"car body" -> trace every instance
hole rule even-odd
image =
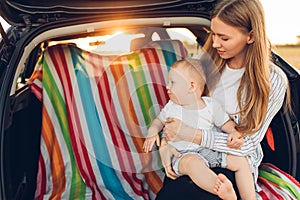
[[[43,118],[41,113],[44,107],[38,94],[32,92],[32,84],[39,87],[32,78],[37,71],[40,56],[48,50],[58,49],[65,52],[65,45],[77,52],[86,55],[100,56],[110,62],[120,56],[124,59],[129,59],[127,55],[137,55],[132,53],[145,47],[150,48],[149,43],[162,40],[173,40],[180,41],[184,46],[186,50],[182,55],[192,57],[202,53],[201,48],[207,37],[210,25],[210,11],[217,0],[184,0],[126,1],[51,1],[47,2],[37,1],[0,0],[0,14],[11,26],[2,37],[0,48],[1,55],[0,66],[0,134],[1,139],[0,148],[0,199],[32,199],[37,192],[40,183],[37,178],[41,163],[41,148],[45,142],[41,137]],[[265,161],[273,163],[299,180],[300,163],[299,156],[300,149],[298,124],[300,112],[299,74],[278,55],[274,54],[274,62],[286,72],[290,81],[293,103],[294,116],[280,111],[272,123],[276,150],[271,149],[267,140],[263,141],[263,146],[265,153]],[[122,81],[117,83],[111,91],[123,92]],[[120,108],[116,107],[114,112],[107,112],[108,116],[119,117]],[[139,126],[143,131],[149,125],[149,121]],[[132,119],[124,118],[117,127]],[[153,104],[156,114],[161,105]],[[141,92],[141,99],[146,95],[136,88],[135,92]],[[107,90],[103,90],[98,94],[108,94]],[[151,85],[164,85],[163,81]],[[108,126],[105,122],[101,122],[102,126]],[[170,50],[163,49],[162,54]],[[96,150],[87,148],[87,152]],[[102,154],[95,160],[101,160]],[[75,89],[80,86],[70,85]],[[115,100],[119,95],[111,97]],[[87,119],[92,120],[88,118],[89,114],[85,114]],[[106,151],[107,156],[112,152]],[[90,137],[90,144],[94,144]]]

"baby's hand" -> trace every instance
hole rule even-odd
[[[160,138],[158,134],[155,135],[151,136],[147,136],[147,137],[143,145],[143,148],[146,153],[150,152],[151,151],[152,151],[153,146],[156,141],[157,146],[160,146]]]
[[[227,140],[227,145],[229,148],[240,149],[244,143],[244,140],[241,133],[236,131],[237,132],[230,133]]]

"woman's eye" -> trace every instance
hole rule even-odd
[[[224,41],[228,41],[228,38],[224,37],[222,37],[220,38]]]

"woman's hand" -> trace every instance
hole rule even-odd
[[[159,151],[163,166],[165,170],[166,176],[174,180],[179,176],[174,172],[172,168],[171,161],[172,157],[174,156],[179,158],[182,155],[178,152],[177,152],[175,148],[168,144],[165,138],[162,138],[161,145],[159,149]]]
[[[229,134],[228,137],[227,142],[227,146],[230,148],[236,149],[240,149],[244,143],[244,138],[243,140],[242,134],[236,131],[234,132]]]
[[[183,141],[192,142],[197,144],[201,144],[202,135],[201,134],[201,130],[198,130],[191,127],[187,125],[180,120],[175,118],[169,118],[166,122],[163,130],[168,141],[176,142],[177,141]]]

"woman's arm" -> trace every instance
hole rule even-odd
[[[244,156],[247,155],[255,150],[260,142],[262,141],[269,126],[273,118],[283,105],[285,94],[287,87],[287,79],[284,73],[280,68],[274,67],[271,71],[270,77],[271,87],[269,98],[269,102],[265,120],[260,130],[252,135],[244,137],[244,144],[241,149],[232,149],[227,146],[227,139],[228,135],[224,133],[213,130],[196,130],[182,123],[177,120],[167,123],[164,129],[168,140],[175,141],[182,139],[196,143],[203,147],[209,148],[218,151],[223,152],[227,152],[236,155]]]
[[[226,144],[225,137],[226,139],[226,134],[220,133],[213,133],[210,131],[205,131],[207,130],[202,131],[202,145],[206,147],[211,148],[215,150],[225,152],[229,152],[236,155],[240,155],[244,156],[252,152],[256,149],[258,144],[262,141],[269,126],[273,118],[280,109],[283,104],[288,82],[286,77],[283,71],[277,67],[272,67],[270,77],[271,89],[270,91],[268,107],[265,120],[260,130],[252,135],[244,138],[244,144],[240,150],[229,149]]]
[[[187,125],[180,120],[175,118],[169,118],[165,123],[164,129],[165,137],[166,137],[168,141],[187,141],[192,142],[197,144],[201,144],[202,136],[202,131],[199,129],[195,129],[190,126]]]

